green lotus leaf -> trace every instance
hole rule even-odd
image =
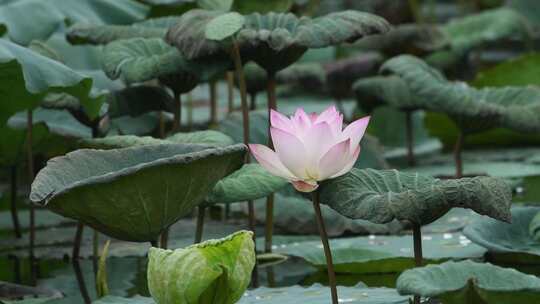
[[[272,175],[258,164],[246,164],[241,168],[218,182],[206,200],[209,204],[222,203],[232,203],[258,199],[269,195],[284,187],[288,183],[285,179]]]
[[[504,268],[487,263],[478,263],[470,261],[450,262],[439,265],[429,265],[425,267],[408,270],[401,274],[397,282],[397,289],[400,294],[415,295],[439,299],[446,304],[494,304],[533,303],[540,300],[540,278],[522,273],[514,269]]]
[[[293,0],[275,0],[261,1],[239,0],[234,0],[233,3],[232,9],[242,14],[259,13],[263,14],[273,12],[281,12],[285,13],[289,11],[294,2]]]
[[[18,44],[27,45],[33,40],[45,40],[65,24],[71,24],[79,22],[83,22],[99,24],[129,24],[145,18],[148,11],[147,7],[132,0],[120,0],[116,1],[98,0],[86,0],[76,1],[52,0],[48,1],[34,0],[21,0],[4,5],[0,7],[0,22],[7,30],[9,38]],[[28,20],[33,20],[29,24]]]
[[[107,97],[108,111],[108,115],[113,118],[127,115],[132,117],[136,117],[149,112],[156,111],[170,111],[173,109],[174,101],[168,92],[164,89],[159,87],[146,85],[138,85],[129,87],[110,93]]]
[[[509,7],[527,18],[527,19],[537,30],[540,25],[540,13],[539,15],[540,8],[539,3],[535,1],[521,0],[510,0],[506,2]]]
[[[115,41],[109,44],[104,48],[103,55],[103,67],[105,72],[110,78],[115,79],[121,77],[128,83],[137,83],[154,79],[158,79],[167,85],[181,93],[189,92],[202,80],[206,80],[226,70],[227,63],[220,61],[198,62],[188,61],[174,48],[165,43],[162,38],[134,38],[132,39]]]
[[[267,71],[276,72],[286,67],[300,58],[308,48],[321,48],[347,42],[353,42],[365,36],[388,31],[391,26],[383,19],[371,14],[354,11],[344,11],[313,19],[306,17],[299,18],[290,13],[270,13],[262,15],[258,13],[245,15],[245,25],[236,34],[242,56],[244,61],[253,60]],[[222,56],[227,50],[229,44],[210,40],[205,38],[206,25],[221,14],[213,11],[193,10],[182,16],[177,24],[171,28],[167,34],[166,39],[170,44],[174,45],[189,59],[213,56]]]
[[[3,76],[0,90],[4,99],[0,113],[0,124],[4,122],[12,115],[19,111],[36,108],[48,93],[65,93],[77,98],[88,117],[93,118],[97,117],[101,108],[103,98],[91,96],[91,92],[93,81],[90,77],[85,76],[74,71],[62,64],[23,47],[17,45],[5,40],[0,40],[0,71]]]
[[[323,286],[318,284],[315,284],[309,287],[297,286],[293,286],[273,288],[262,287],[249,291],[237,304],[295,304],[300,302],[312,304],[329,304],[330,292],[327,286]],[[344,302],[353,303],[376,304],[405,304],[409,303],[407,297],[401,296],[393,289],[383,287],[381,288],[369,288],[365,285],[361,283],[353,287],[337,286],[339,296]]]
[[[469,208],[480,214],[489,216],[496,219],[508,222],[510,221],[511,188],[502,180],[490,177],[480,177],[449,180],[441,180],[428,176],[424,176],[417,173],[404,173],[394,170],[353,169],[348,174],[325,182],[321,186],[321,201],[345,216],[355,219],[363,219],[378,223],[387,223],[394,219],[405,220],[421,225],[428,224],[439,218],[454,207]]]
[[[528,38],[530,29],[525,18],[513,9],[505,8],[496,8],[453,20],[441,27],[441,31],[449,37],[452,50],[458,53],[462,53],[490,42],[511,38]]]
[[[197,0],[197,6],[201,8],[207,10],[212,10],[223,11],[225,12],[230,10],[233,4],[234,0]]]
[[[244,16],[235,12],[231,12],[216,17],[211,20],[206,26],[205,33],[205,38],[211,40],[220,41],[233,36],[235,34],[244,26],[245,20]]]
[[[46,109],[40,107],[33,110],[33,120],[34,128],[38,127],[40,123],[44,124],[50,133],[58,135],[67,138],[87,138],[92,136],[91,129],[77,121],[69,112],[56,110]],[[8,120],[7,125],[18,130],[27,130],[27,112],[19,112],[13,116]],[[34,139],[40,141],[39,136]],[[39,130],[37,134],[39,135]]]
[[[538,78],[540,71],[540,53],[529,53],[500,64],[492,68],[479,72],[472,84],[476,87],[490,87],[515,86],[540,85],[540,81]]]
[[[448,38],[437,26],[416,24],[400,24],[390,31],[380,35],[369,36],[356,42],[353,47],[365,51],[379,51],[387,55],[392,56],[405,53],[420,55],[439,50],[445,47],[448,43]]]
[[[102,138],[89,138],[81,140],[80,143],[83,147],[98,149],[114,149],[148,145],[173,144],[198,144],[216,146],[225,146],[232,145],[233,143],[232,139],[221,132],[210,130],[185,133],[177,133],[172,136],[165,139],[159,139],[148,136],[143,137],[131,135],[121,135],[109,136]]]
[[[72,44],[88,44],[105,45],[116,40],[135,38],[163,38],[166,34],[168,28],[172,26],[178,21],[178,17],[171,16],[171,17],[154,18],[138,22],[128,25],[103,25],[77,24],[69,28],[65,38]]]
[[[96,301],[92,302],[94,304],[155,304],[155,301],[151,298],[138,296],[130,298],[124,298],[116,296],[108,296],[101,298]]]
[[[501,255],[519,262],[525,262],[528,260],[534,260],[538,261],[538,256],[540,256],[540,244],[534,239],[536,235],[532,235],[529,230],[535,217],[540,210],[538,207],[514,207],[512,210],[512,224],[504,224],[488,218],[479,219],[466,226],[463,232],[465,236],[475,243],[486,248],[494,254]]]
[[[237,302],[243,295],[251,279],[251,273],[255,265],[256,259],[252,232],[240,231],[225,238],[217,240],[211,240],[190,246],[184,249],[170,250],[151,248],[149,252],[148,277],[149,292],[158,304],[163,303],[179,304],[184,303],[219,304],[232,304]]]
[[[335,271],[341,274],[368,274],[397,273],[414,267],[414,250],[410,235],[396,236],[372,236],[366,236],[332,239],[330,243]],[[442,263],[449,260],[482,259],[486,252],[485,249],[465,239],[460,233],[428,234],[424,233],[423,248],[423,255],[425,264]],[[325,256],[320,241],[297,241],[287,244],[280,243],[277,239],[275,252],[301,258],[319,270],[325,271],[327,267]]]
[[[165,112],[150,112],[135,117],[128,115],[117,117],[110,120],[110,127],[107,135],[129,135],[146,136],[151,134],[152,132],[157,131],[162,120],[167,123],[171,123],[173,119],[169,113]]]
[[[40,171],[32,185],[30,197],[32,202],[45,205],[51,210],[64,216],[78,220],[103,233],[122,240],[135,241],[154,241],[164,230],[201,203],[217,181],[240,167],[246,152],[246,146],[238,145],[221,148],[211,148],[199,145],[152,145],[121,149],[107,150],[79,150],[49,161],[46,167]]]
[[[420,109],[444,113],[452,117],[464,133],[474,133],[498,127],[502,127],[520,132],[540,132],[540,120],[537,115],[540,111],[540,89],[533,87],[509,87],[476,89],[464,83],[448,81],[441,73],[429,66],[424,61],[412,56],[404,55],[390,59],[381,68],[382,73],[389,74],[389,76],[361,80],[355,84],[355,90],[360,103],[363,95],[373,96],[381,104],[385,103],[397,108],[411,110]]]

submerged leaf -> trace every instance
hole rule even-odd
[[[422,225],[428,224],[441,217],[453,207],[468,208],[480,214],[486,215],[499,220],[510,222],[511,189],[505,182],[497,178],[485,177],[466,178],[451,180],[441,180],[428,176],[411,173],[404,173],[394,170],[352,169],[348,174],[325,182],[321,186],[321,201],[345,216],[356,219],[363,219],[378,223],[387,223],[394,219],[405,220]]]
[[[148,277],[149,292],[157,303],[181,304],[186,303],[215,304],[233,304],[239,300],[248,286],[256,259],[252,232],[240,231],[225,238],[217,240],[211,240],[182,249],[172,250],[165,250],[157,248],[151,248],[149,252]]]
[[[475,304],[482,303],[497,304],[532,303],[540,301],[540,279],[532,275],[525,274],[513,269],[504,268],[487,263],[478,263],[470,261],[450,262],[439,265],[430,265],[405,271],[397,280],[397,289],[402,294],[412,294],[427,297],[435,297],[448,304]]]
[[[199,145],[153,145],[111,150],[79,150],[50,160],[45,168],[40,171],[32,185],[30,197],[32,202],[45,205],[53,211],[67,217],[76,219],[106,234],[122,240],[135,241],[154,241],[162,231],[188,213],[202,201],[220,179],[239,168],[243,162],[246,151],[245,145],[237,145],[220,148],[211,148]]]

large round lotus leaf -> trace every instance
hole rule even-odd
[[[337,238],[330,241],[335,271],[342,274],[368,274],[397,273],[415,266],[413,244],[411,235],[395,236],[386,236],[372,235],[347,238]],[[486,250],[468,240],[460,233],[445,233],[431,234],[423,232],[423,256],[426,263],[441,263],[448,260],[481,259],[485,256]],[[285,236],[274,241],[276,247],[275,252],[301,258],[323,272],[327,267],[325,256],[320,240],[312,241],[300,241],[292,239],[290,243],[283,243]]]
[[[487,263],[477,263],[470,261],[450,262],[439,265],[430,265],[425,267],[408,270],[401,274],[397,282],[397,289],[401,294],[418,295],[425,297],[434,297],[439,299],[445,304],[508,304],[535,303],[540,301],[540,279],[535,276],[522,273],[514,269],[504,268]]]
[[[184,133],[177,133],[172,136],[165,139],[160,139],[148,136],[143,137],[131,135],[117,135],[100,138],[90,138],[81,140],[80,143],[83,147],[99,149],[113,149],[147,145],[174,144],[201,144],[215,146],[225,146],[232,145],[233,143],[232,139],[226,135],[217,131],[209,130]]]
[[[321,201],[345,216],[356,219],[363,219],[378,223],[386,223],[394,219],[405,220],[422,225],[428,224],[441,217],[453,207],[468,208],[480,214],[489,216],[496,219],[510,222],[511,188],[502,180],[490,177],[480,177],[449,180],[442,180],[413,173],[404,173],[394,170],[353,169],[349,173],[340,177],[326,181],[321,186]]]
[[[250,281],[256,258],[252,232],[241,231],[222,239],[208,241],[190,246],[184,249],[170,250],[151,248],[149,252],[148,277],[148,284],[150,293],[157,303],[183,304],[188,303],[213,304],[232,304],[237,302],[243,295]]]
[[[79,150],[51,160],[44,169],[40,171],[32,185],[30,201],[45,205],[53,211],[67,217],[76,219],[104,233],[119,239],[131,241],[154,241],[162,231],[187,214],[203,200],[218,180],[241,167],[247,148],[241,144],[222,148],[209,148],[198,145],[154,145],[111,150]]]
[[[487,218],[480,219],[466,226],[463,233],[472,241],[477,244],[486,248],[491,252],[506,255],[508,259],[518,258],[513,262],[520,262],[520,257],[533,256],[534,260],[538,261],[538,256],[540,256],[540,242],[535,241],[534,236],[530,234],[529,228],[533,219],[540,210],[538,207],[514,207],[512,210],[512,224],[501,223],[495,220]]]
[[[227,67],[227,63],[220,61],[216,61],[204,62],[200,61],[196,62],[186,60],[175,48],[168,45],[160,38],[132,38],[134,39],[121,40],[110,43],[104,48],[103,55],[103,67],[105,72],[110,78],[115,79],[121,77],[128,83],[142,82],[154,79],[159,79],[179,92],[189,92],[198,84],[199,80],[205,80],[210,78],[221,72],[225,71]]]
[[[258,199],[269,195],[279,190],[289,183],[285,179],[272,175],[258,164],[246,164],[241,168],[218,182],[206,200],[209,204],[220,203],[232,203]]]
[[[377,16],[356,11],[342,11],[313,19],[306,17],[299,18],[290,13],[270,13],[262,15],[258,13],[245,15],[245,24],[236,34],[243,60],[246,61],[253,60],[268,71],[275,72],[286,67],[298,59],[309,48],[321,48],[346,42],[353,42],[365,36],[385,32],[390,29],[389,24],[383,19]],[[229,46],[228,44],[206,39],[205,34],[206,25],[223,13],[201,10],[192,10],[181,17],[179,22],[168,31],[166,39],[169,43],[176,46],[187,58],[191,59],[223,54]]]
[[[127,116],[136,117],[150,112],[171,111],[174,107],[174,100],[165,88],[148,85],[138,85],[124,88],[120,90],[117,90],[107,95],[107,101],[108,109],[107,113],[110,118],[115,118],[127,115]]]
[[[444,113],[453,118],[463,131],[471,133],[498,127],[502,127],[521,132],[540,132],[540,89],[533,87],[502,87],[478,89],[471,87],[465,83],[449,81],[439,72],[420,59],[407,55],[402,55],[389,60],[381,67],[381,71],[390,76],[364,79],[355,83],[355,90],[358,97],[367,96],[375,97],[366,99],[377,104],[367,106],[372,107],[382,104],[388,104],[399,109],[425,109],[431,111]]]
[[[66,39],[73,44],[92,44],[105,45],[116,40],[135,38],[161,38],[165,37],[168,28],[172,26],[178,21],[178,17],[161,17],[138,22],[128,25],[100,25],[78,24],[71,27],[66,35]]]
[[[476,87],[488,87],[515,86],[540,85],[540,80],[537,76],[540,72],[540,53],[537,52],[533,53],[528,53],[517,58],[506,61],[489,69],[484,70],[478,73],[472,84]]]
[[[0,24],[6,27],[10,38],[18,44],[27,45],[33,40],[45,40],[62,26],[67,23],[71,24],[79,22],[98,24],[129,24],[135,21],[144,19],[148,11],[147,7],[132,0],[118,0],[114,1],[102,0],[82,0],[76,1],[54,0],[40,1],[42,0],[20,0],[0,7]]]
[[[20,111],[37,107],[48,93],[66,93],[78,98],[79,103],[83,106],[88,117],[93,118],[97,117],[102,104],[102,98],[90,96],[93,80],[70,69],[64,65],[30,50],[5,40],[0,40],[0,73],[2,77],[0,89],[4,100],[0,109],[0,124],[4,123],[10,116]]]

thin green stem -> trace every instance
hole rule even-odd
[[[204,229],[204,224],[206,209],[204,206],[198,206],[197,214],[196,231],[194,243],[196,244],[202,242],[203,235]]]
[[[226,75],[227,84],[228,100],[228,113],[232,113],[234,110],[234,73],[227,70]]]
[[[237,42],[233,38],[232,43],[232,57],[234,61],[236,75],[240,90],[242,112],[243,130],[243,141],[245,145],[248,145],[250,137],[249,134],[249,115],[246,84],[240,52]],[[248,201],[248,220],[249,228],[253,233],[253,240],[256,241],[255,224],[255,213],[253,203],[252,201]],[[258,268],[256,264],[252,273],[252,279],[251,283],[254,288],[258,287]],[[249,152],[246,156],[246,163],[250,162]]]
[[[10,180],[11,191],[10,189],[11,194],[10,203],[11,215],[14,228],[14,232],[17,238],[21,238],[22,234],[19,221],[17,207],[17,194],[18,190],[17,175],[17,165],[12,165],[10,171],[10,175],[11,181]]]
[[[338,304],[337,284],[335,274],[331,252],[328,238],[326,230],[325,225],[320,206],[319,191],[315,190],[312,194],[312,198],[316,219],[318,228],[323,246],[326,259],[329,284],[331,290],[332,304]]]
[[[35,258],[34,252],[35,242],[35,206],[31,203],[29,207],[29,226],[30,231],[29,240],[29,254],[31,275],[30,278],[30,282],[32,286],[35,286],[37,282],[37,262]],[[34,171],[33,144],[33,111],[28,109],[27,114],[27,156],[28,168],[29,180],[31,184],[34,179]]]
[[[218,122],[218,114],[217,93],[217,83],[214,79],[213,81],[210,81],[209,85],[210,105],[210,124],[215,126]]]
[[[174,94],[175,105],[174,110],[173,132],[174,133],[179,132],[181,124],[181,99],[181,95],[180,93],[175,91]]]
[[[414,251],[415,263],[416,267],[420,267],[423,266],[423,258],[422,245],[421,226],[418,224],[413,224],[413,235]],[[414,296],[414,304],[420,304],[420,296]]]
[[[272,252],[273,236],[274,196],[274,194],[272,194],[267,197],[266,204],[266,214],[265,241],[265,252],[269,253]],[[268,144],[272,149],[273,144],[270,132],[270,128],[271,124],[270,119],[271,115],[271,111],[277,109],[276,88],[276,82],[275,73],[268,73],[267,88],[268,110]]]
[[[414,132],[413,127],[414,129],[413,122],[413,112],[409,110],[407,110],[405,114],[406,114],[406,137],[407,153],[407,157],[408,165],[412,167],[416,165],[416,162],[414,152]]]
[[[85,304],[91,304],[91,301],[92,302],[87,289],[86,286],[83,274],[81,270],[80,264],[78,259],[74,259],[73,258],[72,263],[76,277],[76,278],[81,295]]]
[[[93,229],[93,241],[92,246],[93,244],[93,249],[92,262],[95,279],[97,279],[98,268],[99,252],[99,233],[97,230]]]

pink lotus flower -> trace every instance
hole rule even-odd
[[[274,175],[282,177],[290,181],[299,192],[312,192],[318,188],[318,182],[340,176],[351,170],[360,153],[360,141],[366,130],[370,117],[365,117],[355,121],[343,129],[343,115],[337,111],[335,107],[331,106],[320,114],[306,114],[304,110],[300,108],[290,118],[272,110],[270,118],[271,124],[270,131],[275,151],[263,145],[255,144],[249,144],[251,152],[260,164],[267,170]]]

